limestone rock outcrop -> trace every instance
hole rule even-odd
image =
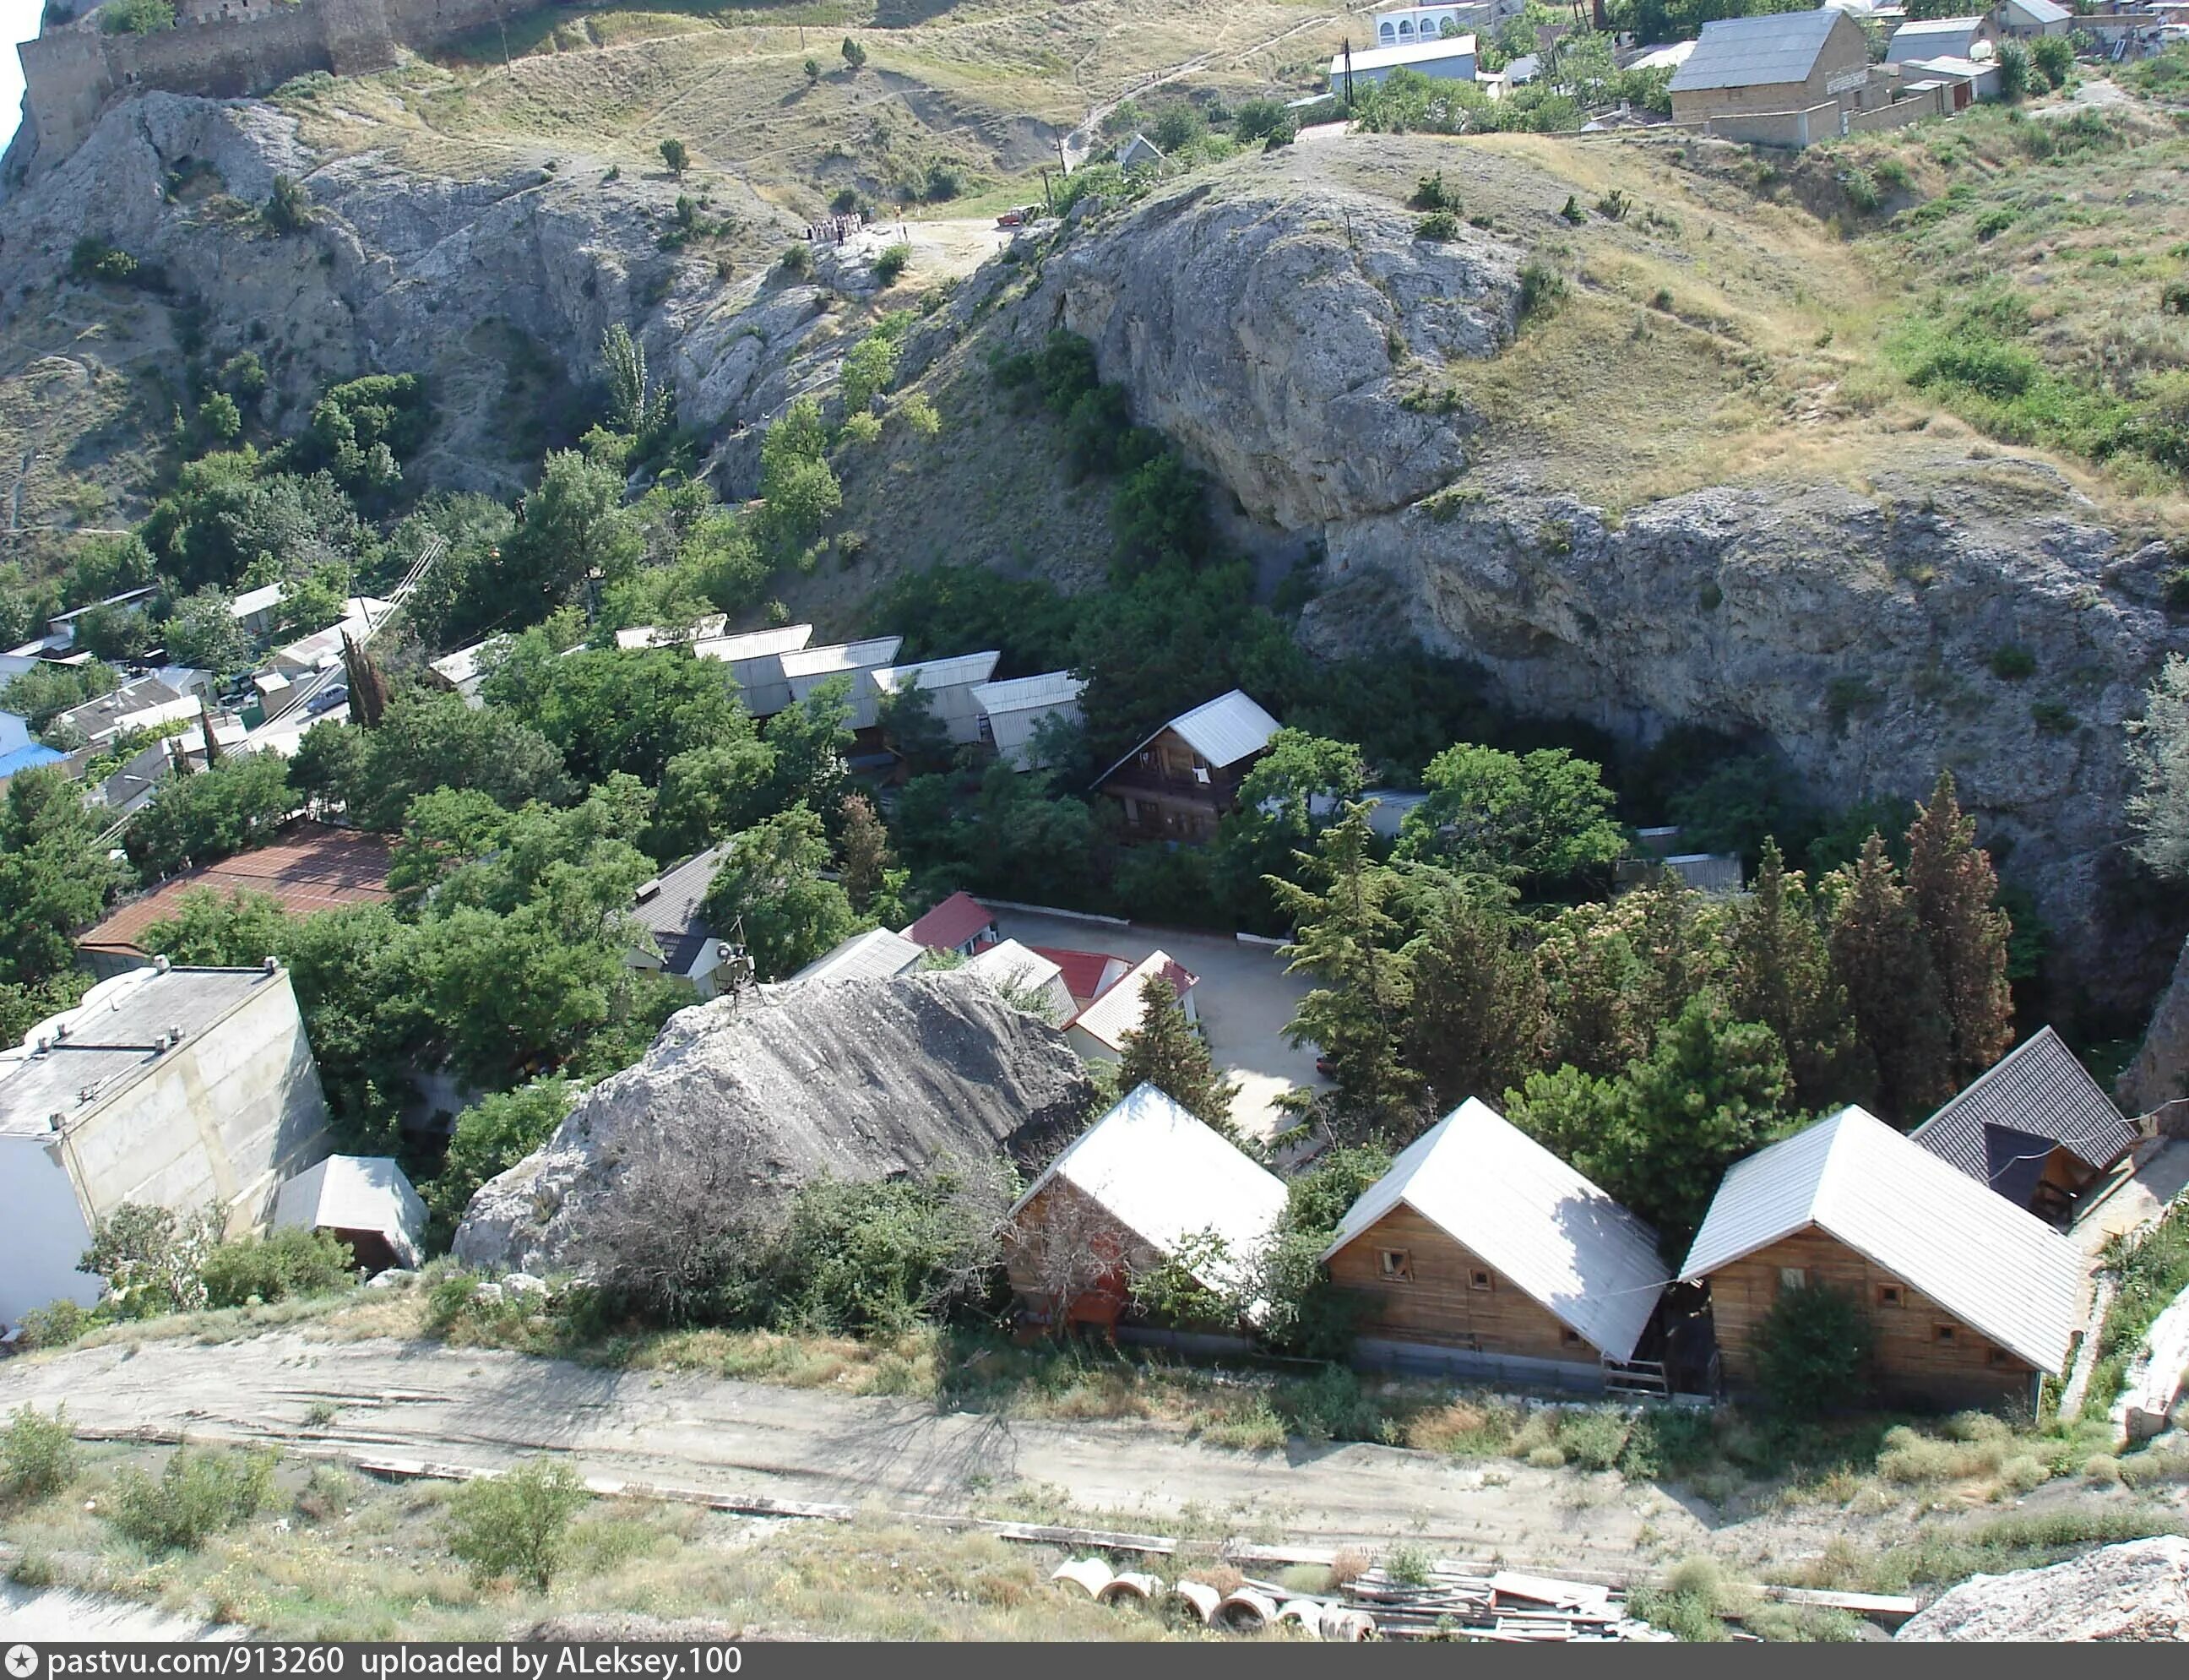
[[[866,1180],[1004,1151],[1022,1156],[1067,1133],[1086,1114],[1093,1092],[1083,1065],[1049,1023],[1004,1004],[979,976],[950,970],[875,981],[817,981],[769,987],[738,1001],[721,998],[676,1014],[641,1062],[588,1090],[541,1149],[479,1188],[455,1236],[454,1253],[473,1264],[541,1274],[558,1270],[589,1212],[624,1191],[624,1168],[659,1128],[673,1125],[731,1150],[754,1191],[783,1191],[818,1177]]]
[[[1900,1640],[1995,1642],[2180,1641],[2189,1638],[2189,1539],[2169,1536],[2101,1547],[2079,1558],[2046,1568],[1998,1575],[1977,1575],[1949,1591],[1898,1632]]]

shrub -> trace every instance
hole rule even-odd
[[[277,1302],[286,1298],[328,1293],[352,1287],[354,1262],[348,1245],[331,1232],[288,1226],[264,1237],[248,1236],[217,1246],[206,1254],[199,1270],[210,1307],[221,1308]]]
[[[1633,1420],[1616,1465],[1624,1475],[1638,1479],[1688,1474],[1705,1465],[1712,1457],[1716,1440],[1712,1417],[1708,1411],[1684,1406],[1655,1406],[1645,1407]]]
[[[813,264],[811,246],[801,239],[787,246],[778,260],[778,267],[787,274],[795,278],[803,278],[812,274]]]
[[[130,282],[139,275],[139,265],[133,255],[87,235],[76,242],[71,251],[70,266],[71,275],[80,281],[104,281],[120,284]]]
[[[184,1447],[177,1450],[156,1480],[134,1470],[122,1473],[105,1510],[109,1519],[123,1536],[147,1549],[196,1549],[210,1535],[235,1527],[252,1517],[264,1505],[273,1491],[273,1456]]]
[[[1988,242],[2012,226],[2017,218],[2017,212],[2008,206],[1995,206],[1981,213],[1976,219],[1974,225],[1975,235],[1979,242]]]
[[[267,225],[280,234],[291,235],[301,232],[312,223],[315,212],[310,197],[300,183],[285,173],[275,174],[269,195],[261,214]]]
[[[50,1349],[71,1345],[103,1321],[99,1315],[64,1297],[44,1308],[32,1309],[23,1314],[19,1327],[19,1341],[27,1350]]]
[[[1272,99],[1259,98],[1247,100],[1240,105],[1232,121],[1233,137],[1242,143],[1267,138],[1293,127],[1292,115],[1281,102]],[[1423,204],[1417,208],[1433,207]]]
[[[177,14],[170,0],[110,0],[99,12],[100,27],[108,34],[140,33],[146,34],[174,27]]]
[[[1858,1406],[1869,1394],[1867,1368],[1873,1339],[1869,1322],[1860,1304],[1849,1293],[1823,1286],[1783,1289],[1759,1326],[1757,1335],[1758,1375],[1762,1390],[1776,1408],[1793,1416],[1808,1417]]]
[[[1383,1439],[1383,1417],[1379,1408],[1362,1392],[1356,1375],[1346,1366],[1329,1364],[1304,1383],[1286,1385],[1277,1396],[1277,1406],[1293,1432],[1313,1443],[1342,1440],[1375,1441]]]
[[[26,1404],[14,1411],[4,1435],[0,1434],[0,1494],[12,1501],[33,1502],[59,1492],[72,1480],[76,1472],[76,1448],[63,1404],[48,1417]]]
[[[1460,223],[1457,216],[1451,210],[1439,209],[1422,217],[1417,225],[1415,234],[1417,239],[1440,242],[1449,241],[1457,236]]]
[[[854,71],[863,68],[868,61],[868,53],[862,44],[854,39],[847,37],[843,40],[840,49],[841,55],[848,67]]]
[[[562,1563],[573,1518],[587,1496],[577,1476],[566,1464],[535,1457],[501,1476],[477,1479],[461,1485],[450,1500],[450,1551],[483,1579],[509,1575],[545,1592]]]
[[[665,165],[672,174],[681,178],[689,167],[689,156],[687,148],[681,139],[671,138],[664,139],[659,145],[659,153]]]
[[[953,166],[939,161],[930,165],[925,179],[924,196],[930,202],[947,201],[959,196],[963,190],[964,178],[960,172]]]
[[[1623,220],[1632,208],[1633,201],[1621,189],[1615,189],[1597,199],[1594,207],[1598,214],[1609,219]]]
[[[1875,162],[1869,173],[1878,183],[1892,190],[1906,190],[1912,184],[1912,176],[1907,164],[1898,157],[1886,156]]]
[[[1540,259],[1530,259],[1519,272],[1519,318],[1524,322],[1553,312],[1564,299],[1567,289],[1564,276]]]
[[[1577,226],[1587,221],[1587,213],[1579,204],[1577,195],[1570,194],[1558,214],[1571,224]]]
[[[1413,1587],[1427,1587],[1431,1580],[1434,1559],[1423,1548],[1402,1543],[1386,1555],[1383,1566],[1386,1574],[1394,1583]]]
[[[2017,645],[2006,645],[1995,649],[1988,662],[1994,675],[2005,681],[2022,681],[2034,674],[2037,668],[2036,658],[2029,649]]]
[[[2042,37],[2029,44],[2028,52],[2033,71],[2043,78],[2048,88],[2056,89],[2064,85],[2073,73],[2075,57],[2073,42],[2065,37]]]
[[[1608,1470],[1619,1463],[1630,1436],[1631,1421],[1615,1408],[1595,1407],[1563,1411],[1558,1420],[1555,1443],[1569,1462],[1591,1471]]]
[[[2060,702],[2050,700],[2041,700],[2031,704],[2030,713],[2033,723],[2042,733],[2063,735],[2072,733],[2079,727],[2079,720],[2073,710]]]
[[[902,243],[893,243],[879,252],[873,262],[873,273],[878,283],[885,287],[891,285],[906,272],[910,262],[911,253],[908,245]]]
[[[1440,170],[1436,173],[1419,178],[1416,189],[1407,201],[1411,208],[1425,212],[1443,210],[1458,212],[1462,207],[1459,196],[1445,187]]]

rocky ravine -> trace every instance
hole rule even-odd
[[[1026,338],[1061,325],[1092,338],[1103,376],[1129,387],[1139,414],[1171,433],[1267,529],[1319,536],[1328,557],[1302,634],[1319,651],[1372,653],[1403,637],[1478,662],[1519,710],[1586,719],[1633,740],[1690,721],[1777,749],[1826,801],[1928,792],[1941,766],[1953,768],[1986,842],[2041,906],[2058,970],[2102,1008],[2135,1014],[2164,980],[2183,930],[2140,902],[2120,814],[2128,780],[2120,728],[2165,653],[2189,644],[2164,608],[2164,582],[2178,565],[2163,543],[2124,537],[2049,464],[1918,444],[1865,495],[1818,483],[1708,489],[1641,507],[1620,518],[1541,488],[1557,464],[1471,466],[1475,416],[1407,405],[1407,365],[1494,355],[1514,330],[1520,252],[1472,229],[1445,245],[1416,241],[1411,216],[1386,201],[1247,175],[1220,191],[1191,186],[1078,235],[1049,259],[1015,325]],[[2028,649],[2036,670],[2022,681],[1994,676],[1991,658],[2004,647]]]
[[[454,1253],[472,1264],[547,1272],[573,1263],[588,1219],[617,1198],[645,1195],[644,1168],[653,1142],[665,1134],[725,1154],[744,1187],[765,1196],[821,1176],[855,1181],[930,1169],[953,1159],[987,1160],[1001,1150],[1022,1157],[1067,1134],[1083,1119],[1093,1094],[1083,1064],[1049,1023],[1004,1003],[983,979],[964,972],[937,972],[877,981],[816,981],[766,987],[740,1001],[722,998],[675,1015],[641,1062],[591,1089],[544,1146],[478,1190],[455,1238]]]

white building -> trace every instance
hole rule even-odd
[[[924,948],[901,934],[879,928],[854,935],[791,976],[792,982],[817,980],[885,980],[916,969],[926,953]]]
[[[423,1260],[427,1209],[399,1163],[392,1158],[330,1156],[282,1185],[278,1193],[273,1225],[327,1230],[348,1243],[356,1265],[375,1273],[392,1268],[416,1269]]]
[[[1160,976],[1169,981],[1189,1021],[1198,1021],[1193,990],[1198,978],[1159,948],[1111,985],[1071,1021],[1066,1032],[1068,1041],[1082,1055],[1114,1061],[1123,1056],[1125,1035],[1140,1028],[1145,1011],[1141,991],[1148,979]]]
[[[297,678],[341,663],[344,635],[362,644],[373,629],[396,610],[393,603],[372,597],[350,597],[343,602],[342,617],[336,623],[272,653],[265,669],[294,681]]]
[[[125,1203],[152,1204],[187,1214],[212,1208],[232,1236],[262,1228],[272,1213],[276,1185],[329,1153],[325,1101],[286,970],[172,968],[161,960],[96,984],[76,1008],[39,1022],[19,1048],[0,1054],[0,1324],[64,1297],[88,1307],[99,1300],[104,1283],[76,1269],[97,1223]]]
[[[966,963],[967,970],[980,975],[1001,992],[1007,992],[1032,1004],[1054,1025],[1061,1026],[1072,1017],[1078,1007],[1068,988],[1060,964],[1014,940],[1005,940],[979,951]]]
[[[814,631],[811,624],[799,624],[718,638],[704,638],[693,644],[694,656],[729,663],[743,706],[755,718],[767,718],[791,704],[791,691],[783,663],[785,656],[806,649]]]
[[[1027,677],[980,683],[971,693],[984,721],[981,736],[993,744],[1004,762],[1018,770],[1042,767],[1036,738],[1044,722],[1054,717],[1075,725],[1081,720],[1080,697],[1085,684],[1067,671],[1057,671]]]
[[[285,592],[284,585],[275,583],[240,593],[229,602],[229,614],[246,634],[257,640],[271,634]]]
[[[1473,82],[1477,74],[1477,38],[1473,33],[1456,37],[1417,40],[1411,42],[1352,51],[1349,59],[1342,52],[1331,59],[1329,74],[1332,93],[1343,93],[1349,69],[1356,84],[1380,84],[1392,71],[1403,68],[1432,78]]]
[[[891,665],[902,647],[902,636],[887,636],[848,643],[804,648],[782,655],[782,667],[792,704],[804,702],[825,683],[840,677],[850,678],[851,710],[848,726],[856,731],[875,726],[878,692],[871,679],[871,672]]]
[[[929,698],[932,716],[945,727],[952,744],[972,744],[983,739],[982,711],[976,695],[988,682],[1001,656],[992,650],[861,672],[856,681],[860,687],[872,687],[878,707],[880,696],[900,696],[915,687]]]

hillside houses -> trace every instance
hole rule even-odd
[[[1236,806],[1239,783],[1281,727],[1276,719],[1242,691],[1235,689],[1180,715],[1153,732],[1098,778],[1095,791],[1120,806],[1126,833],[1134,838],[1200,843],[1213,838],[1220,818]]]
[[[726,981],[725,969],[733,959],[732,947],[709,925],[702,904],[727,849],[718,845],[682,860],[636,888],[630,916],[644,937],[625,957],[630,967],[658,972],[687,984],[701,1001],[716,997]]]
[[[1402,68],[1434,79],[1473,82],[1476,79],[1479,58],[1478,37],[1471,32],[1441,37],[1432,36],[1339,54],[1332,57],[1328,71],[1332,89],[1343,93],[1349,74],[1356,85],[1380,83],[1395,70]]]

